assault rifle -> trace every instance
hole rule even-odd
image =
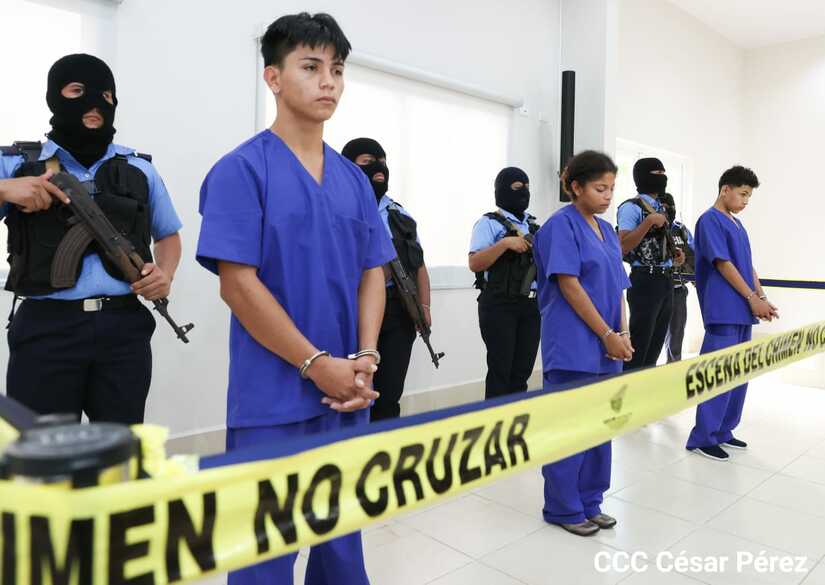
[[[676,255],[676,251],[678,247],[674,241],[671,229],[672,227],[669,221],[660,228],[664,233],[666,244],[662,250],[662,262],[666,261],[669,259],[674,259]],[[648,214],[659,213],[666,216],[666,211],[667,205],[662,203],[662,211],[657,211],[646,201],[640,196],[638,201]]]
[[[413,322],[428,350],[435,368],[439,368],[439,360],[445,356],[444,352],[435,352],[430,342],[431,330],[425,319],[423,308],[420,302],[416,285],[407,273],[397,256],[389,264],[390,273],[405,308]]]
[[[49,180],[69,197],[70,202],[67,206],[73,214],[69,221],[71,227],[58,246],[51,268],[51,284],[56,288],[65,288],[73,286],[76,281],[77,269],[88,247],[93,241],[97,243],[102,253],[117,266],[130,284],[140,280],[144,262],[132,243],[115,228],[85,188],[73,175],[63,172],[58,172]],[[152,301],[154,308],[171,326],[180,340],[185,343],[189,342],[186,334],[195,326],[191,323],[179,327],[168,313],[168,299],[164,297]]]

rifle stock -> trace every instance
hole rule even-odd
[[[75,276],[78,263],[89,244],[94,240],[105,256],[116,265],[130,284],[140,280],[144,262],[130,241],[118,232],[81,183],[71,174],[61,172],[56,174],[49,180],[69,197],[70,201],[68,207],[73,212],[76,222],[61,242],[52,265],[52,284],[56,287],[74,286],[76,280]],[[153,300],[154,308],[171,326],[180,340],[185,343],[189,342],[186,334],[195,326],[190,323],[179,327],[168,313],[168,298]]]
[[[436,352],[430,342],[431,329],[427,324],[418,295],[417,287],[405,270],[398,257],[389,262],[391,276],[396,286],[403,304],[413,322],[430,354],[434,366],[438,369],[440,360],[445,356],[445,352]]]

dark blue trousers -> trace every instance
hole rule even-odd
[[[612,458],[611,441],[559,461],[543,466],[542,473],[545,480],[544,490],[545,500],[543,515],[547,522],[557,524],[577,524],[600,514],[604,495],[610,486],[611,464]],[[591,379],[597,376],[591,373],[554,370],[544,373],[544,390],[556,390],[559,386],[580,380]]]
[[[305,585],[369,585],[363,558],[363,552],[360,531],[311,547],[305,579]],[[340,414],[334,411],[308,420],[269,427],[227,428],[227,450],[281,442],[297,437],[324,432],[368,422],[368,409],[352,413]],[[298,553],[292,553],[229,573],[228,585],[293,585],[294,564]]]
[[[718,445],[730,440],[733,436],[732,432],[740,422],[747,390],[747,383],[701,404],[697,408],[695,425],[690,434],[687,444],[687,449],[693,449]],[[752,325],[708,325],[700,353],[704,354],[752,340]]]
[[[6,378],[6,394],[40,414],[73,414],[79,419],[83,411],[92,422],[113,422],[125,424],[143,423],[145,402],[149,391],[152,371],[152,355],[150,341],[155,328],[155,321],[149,310],[136,299],[130,299],[128,306],[85,313],[77,304],[55,301],[25,300],[16,311],[8,331],[9,359]]]

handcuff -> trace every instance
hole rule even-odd
[[[630,333],[626,330],[620,331],[622,332],[617,332],[611,328],[607,328],[609,329],[600,337],[603,344],[609,336],[613,334],[617,334],[621,337],[629,337]],[[606,353],[604,356],[614,361],[629,361],[621,358],[617,358],[610,355]]]

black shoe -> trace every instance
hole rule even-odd
[[[563,529],[578,536],[592,536],[599,532],[600,528],[596,523],[589,521],[573,524],[559,524]]]
[[[589,521],[597,525],[601,529],[610,529],[616,526],[617,520],[609,515],[601,513],[589,519]]]
[[[708,458],[719,461],[727,461],[729,458],[729,454],[725,452],[722,448],[717,445],[715,446],[705,447],[701,447],[694,450],[696,452]]]
[[[725,446],[737,449],[747,449],[748,445],[746,442],[739,440],[735,438],[731,438],[730,440],[723,443]]]

